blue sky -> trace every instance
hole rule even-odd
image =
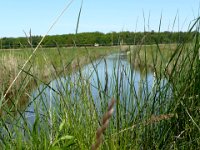
[[[162,14],[161,31],[179,31],[177,30],[187,31],[190,22],[198,16],[200,0],[95,0],[84,0],[83,5],[78,32],[86,32],[99,31],[105,33],[115,31],[152,31],[150,30],[158,31],[160,19]],[[27,32],[31,29],[33,35],[44,35],[47,31],[55,19],[69,2],[69,0],[1,0],[0,5],[0,37],[12,37],[25,36],[23,31]],[[59,21],[54,27],[49,34],[51,35],[60,34],[75,33],[77,19],[81,3],[81,0],[74,0],[73,2]],[[175,24],[174,21],[176,16],[177,16]]]

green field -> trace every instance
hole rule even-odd
[[[61,69],[62,70],[64,66],[66,66],[70,63],[72,68],[76,66],[76,62],[78,58],[80,62],[81,63],[85,63],[89,60],[83,60],[84,58],[86,59],[86,56],[91,58],[94,59],[98,57],[106,55],[110,53],[119,49],[118,47],[92,47],[88,48],[82,47],[71,47],[69,48],[39,48],[30,61],[29,65],[33,65],[33,68],[37,68],[36,71],[42,78],[42,75],[47,74],[44,76],[50,76],[48,68],[49,70],[53,65],[56,69],[60,70]],[[6,68],[12,67],[12,64],[14,68],[19,69],[25,62],[32,53],[32,49],[13,49],[9,50],[7,49],[5,50],[0,50],[0,57],[1,67]]]

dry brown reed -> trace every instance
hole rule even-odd
[[[0,59],[0,86],[1,94],[4,95],[6,91],[6,90],[12,82],[16,75],[19,71],[20,70],[20,66],[24,63],[24,60],[14,56],[11,52],[10,54],[1,56]],[[23,73],[17,81],[16,83],[10,90],[7,94],[5,98],[2,102],[3,103],[5,103],[6,100],[6,106],[12,106],[14,102],[16,106],[23,106],[27,101],[28,99],[26,94],[25,93],[29,91],[29,87],[28,89],[29,84],[25,84],[29,81],[30,78],[26,78],[26,74]],[[3,109],[2,111],[3,106],[1,104],[0,109],[0,117],[3,113]],[[23,91],[23,93],[19,93],[19,91]],[[24,83],[24,85],[22,88],[22,83]]]
[[[109,121],[113,113],[114,109],[113,107],[115,103],[115,101],[116,100],[112,99],[109,105],[108,110],[104,115],[103,118],[101,127],[99,127],[96,133],[96,142],[92,145],[91,149],[93,150],[97,150],[99,147],[102,141],[102,136],[107,127],[108,127]]]
[[[153,115],[146,121],[142,123],[145,125],[147,125],[162,121],[163,120],[167,120],[175,116],[173,115],[175,114],[163,114],[159,115]]]

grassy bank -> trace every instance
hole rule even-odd
[[[119,49],[116,47],[92,47],[88,48],[82,47],[76,47],[62,48],[56,47],[58,48],[41,48],[37,51],[33,57],[28,63],[24,69],[14,85],[7,95],[6,100],[9,106],[13,103],[20,108],[27,103],[28,97],[30,92],[37,86],[42,83],[48,84],[51,80],[61,76],[65,76],[70,73],[74,70],[76,70],[91,61],[104,56],[110,53],[117,51]],[[31,49],[6,49],[4,50],[0,50],[0,86],[1,84],[0,90],[0,94],[3,96],[10,85],[21,69],[23,65],[31,54],[33,50]]]
[[[89,47],[91,48],[79,47],[61,48],[57,47],[59,48],[40,48],[35,54],[33,58],[28,65],[32,65],[32,69],[36,69],[36,75],[40,75],[38,76],[42,78],[42,76],[47,77],[45,76],[50,76],[50,69],[51,69],[53,65],[56,69],[61,70],[68,65],[71,65],[68,69],[71,67],[73,69],[77,64],[77,59],[81,59],[79,60],[80,65],[88,62],[87,58],[85,57],[89,56],[93,59],[94,59],[98,57],[107,55],[107,54],[117,50],[119,49],[116,47]],[[13,68],[18,69],[16,68],[21,69],[20,68],[32,53],[32,49],[22,49],[14,50],[16,49],[10,50],[0,50],[0,55],[2,67],[3,68],[13,70]]]
[[[134,68],[141,71],[146,70],[152,72],[157,72],[159,71],[160,73],[164,71],[163,70],[167,71],[165,72],[170,75],[173,69],[173,65],[174,66],[176,62],[176,69],[181,68],[181,62],[188,56],[185,56],[189,54],[189,58],[190,56],[192,59],[192,55],[187,51],[194,48],[192,44],[190,43],[185,44],[187,43],[181,44],[182,43],[178,43],[174,44],[162,44],[144,45],[130,46],[127,52],[129,56],[129,60],[133,67]]]

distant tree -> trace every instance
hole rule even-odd
[[[45,47],[54,47],[58,45],[63,46],[71,46],[75,44],[78,46],[82,46],[84,45],[88,46],[92,46],[96,43],[100,44],[101,45],[119,45],[123,40],[123,44],[145,44],[166,43],[173,43],[180,42],[186,39],[191,41],[192,40],[195,33],[182,32],[171,32],[167,31],[161,32],[156,32],[153,30],[150,32],[131,32],[127,31],[121,32],[112,32],[108,33],[94,32],[87,32],[75,34],[52,35],[46,36],[42,44]],[[1,39],[1,42],[2,48],[17,48],[30,47],[30,45],[25,37],[11,38],[6,38],[6,37]],[[32,44],[34,47],[39,43],[42,38],[41,36],[32,36]]]

